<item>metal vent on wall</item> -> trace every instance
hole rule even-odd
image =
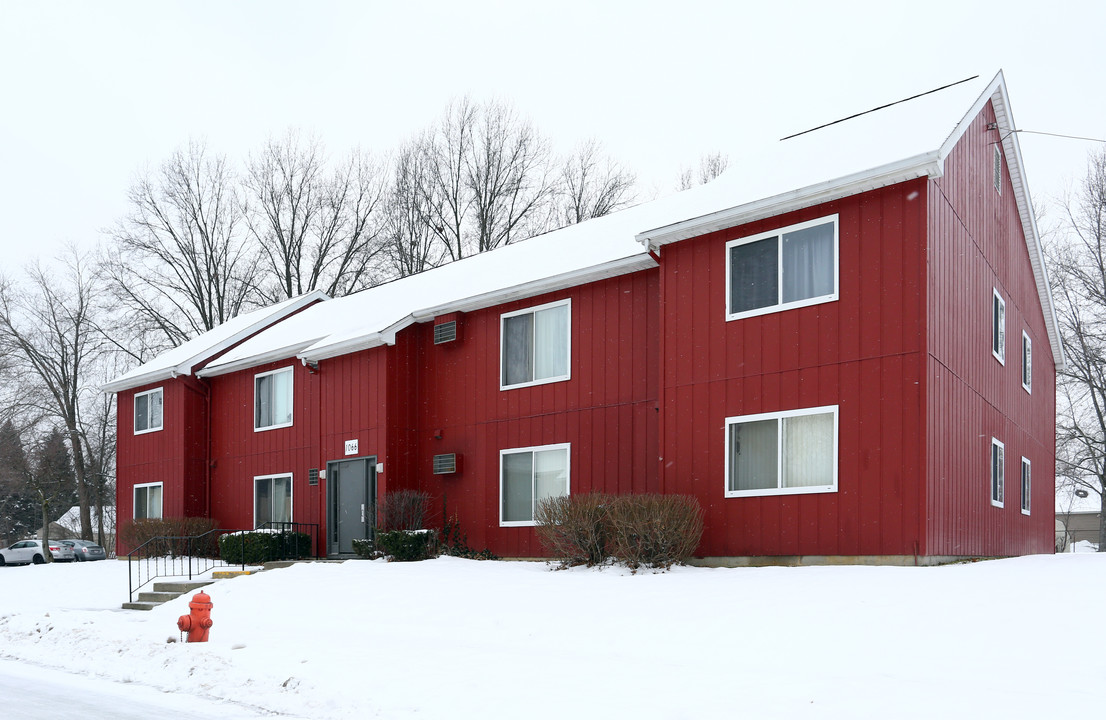
[[[319,470],[316,468],[310,468],[308,474],[309,485],[318,485],[319,477]]]
[[[445,322],[434,326],[434,344],[441,344],[453,341],[457,339],[457,321],[453,321]]]
[[[459,464],[459,458],[457,454],[453,453],[447,454],[438,454],[433,457],[433,474],[452,474],[458,472]]]

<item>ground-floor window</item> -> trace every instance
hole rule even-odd
[[[1023,514],[1030,515],[1031,482],[1031,462],[1026,458],[1022,456],[1021,463],[1021,510]]]
[[[837,405],[726,418],[726,497],[733,497],[825,492],[837,492]]]
[[[292,474],[287,474],[254,477],[254,522],[255,528],[267,522],[292,522]]]
[[[1004,443],[992,437],[991,444],[991,454],[990,458],[991,464],[990,476],[991,492],[991,504],[997,507],[1004,507]]]
[[[163,482],[134,485],[134,519],[162,519],[163,507],[162,501],[163,487]]]
[[[500,452],[500,484],[501,526],[519,526],[534,525],[534,509],[540,501],[547,498],[569,495],[569,444],[552,445],[504,450]]]

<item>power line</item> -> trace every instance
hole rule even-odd
[[[782,141],[796,137],[828,127],[837,124],[896,105],[947,89],[948,88],[974,80],[980,76],[977,75],[955,82],[893,102],[889,103],[861,112],[806,130],[781,138],[780,141]]]
[[[1102,143],[1106,143],[1106,140],[1102,139],[1053,133],[1048,132],[1017,129],[1010,132],[1013,133],[1021,133],[1042,135],[1061,138],[1081,140]]]

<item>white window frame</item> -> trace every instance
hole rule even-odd
[[[1031,512],[1031,489],[1032,485],[1031,468],[1031,461],[1022,455],[1021,462],[1021,513],[1028,516]]]
[[[990,501],[991,505],[1000,508],[1004,508],[1005,488],[1005,444],[992,436],[988,461],[989,472],[988,470]],[[999,475],[996,479],[995,475],[996,463],[996,450],[998,454],[998,462],[997,466]]]
[[[565,453],[566,483],[566,496],[571,496],[571,443],[561,443],[548,445],[506,449],[500,451],[499,472],[499,527],[520,527],[537,526],[535,520],[525,521],[508,521],[503,519],[504,471],[504,464],[503,460],[506,455],[559,450],[563,449]],[[532,476],[531,481],[531,490],[532,518],[534,508],[534,481]]]
[[[1032,394],[1032,342],[1026,331],[1022,330],[1022,350],[1021,359],[1022,387],[1028,393]]]
[[[161,431],[164,427],[164,393],[162,387],[152,389],[134,394],[134,415],[132,424],[134,435],[138,435]],[[162,403],[161,407],[162,411],[161,424],[155,427],[148,425],[146,429],[140,430],[137,428],[138,416],[138,398],[145,396],[151,396],[156,394],[160,395],[162,399]],[[147,423],[149,420],[149,411],[150,403],[148,399],[147,404]]]
[[[571,298],[565,299],[506,313],[500,314],[500,358],[499,371],[500,387],[501,391],[570,380],[571,376],[572,356],[571,348],[572,334],[572,317]],[[559,306],[567,306],[567,327],[565,347],[566,363],[566,374],[533,380],[526,382],[511,384],[505,384],[506,338],[506,319],[513,317],[529,314],[535,314],[540,311]],[[533,356],[537,358],[536,338]]]
[[[293,522],[295,497],[293,473],[288,472],[284,473],[276,473],[254,476],[252,490],[252,503],[253,525],[256,529],[258,525],[257,510],[257,485],[260,480],[270,480],[270,503],[273,498],[271,490],[272,485],[271,481],[280,478],[287,478],[289,485],[289,519],[286,521],[274,521],[277,522]],[[269,509],[271,514],[272,508]]]
[[[251,409],[254,427],[254,432],[259,432],[292,426],[294,423],[294,366],[290,366],[274,370],[255,374],[253,379],[254,401],[253,406]],[[289,413],[290,417],[289,421],[285,423],[262,426],[257,426],[258,418],[258,381],[261,377],[276,375],[281,373],[289,373],[290,377],[289,388]]]
[[[839,405],[831,405],[776,412],[730,417],[726,418],[724,430],[724,497],[729,498],[824,493],[838,492],[839,454]],[[773,419],[777,420],[778,427],[785,418],[833,413],[833,479],[831,485],[799,487],[780,487],[779,483],[783,481],[783,471],[784,433],[778,429],[778,436],[776,467],[777,487],[747,490],[730,490],[730,463],[730,429],[733,425]]]
[[[993,287],[993,296],[991,306],[992,311],[991,330],[992,340],[991,347],[993,356],[1003,365],[1005,365],[1006,333],[1006,304],[1004,299],[997,289]]]
[[[160,519],[164,518],[164,482],[152,482],[150,483],[143,483],[135,484],[132,489],[132,519]],[[137,518],[136,511],[138,504],[137,497],[139,489],[146,489],[156,487],[161,488],[161,508],[157,517],[150,517],[149,510],[149,492],[147,489],[146,498],[146,515],[142,518]]]
[[[839,278],[840,248],[839,217],[837,213],[816,219],[729,241],[725,246],[725,264],[726,272],[725,305],[726,321],[731,321],[839,300]],[[833,293],[789,302],[782,302],[782,294],[784,290],[783,265],[783,247],[782,236],[787,233],[831,223],[833,227],[834,262],[833,269]],[[731,277],[732,271],[731,252],[732,248],[773,237],[781,238],[777,245],[777,304],[736,313],[730,313],[731,295]]]

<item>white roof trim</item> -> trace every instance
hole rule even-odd
[[[296,356],[306,362],[313,362],[379,346],[394,344],[396,336],[401,330],[415,323],[429,322],[439,315],[455,312],[469,312],[515,300],[574,287],[585,283],[635,272],[657,266],[656,262],[649,254],[643,253],[602,264],[523,284],[501,289],[437,306],[416,310],[383,330],[316,347],[309,347]],[[252,357],[245,362],[259,364]]]
[[[194,367],[231,348],[255,334],[318,301],[330,300],[329,296],[318,290],[314,290],[288,302],[276,312],[263,313],[256,321],[227,337],[210,345],[202,345],[198,350],[183,361],[173,366],[159,367],[139,375],[125,375],[101,386],[101,390],[112,393],[184,375],[190,375]],[[193,340],[201,339],[203,334]]]
[[[987,98],[992,101],[1003,147],[1007,170],[1010,176],[1026,242],[1032,269],[1042,307],[1047,332],[1057,371],[1065,369],[1066,361],[1044,256],[1043,246],[1037,226],[1021,153],[1004,78],[1000,71],[988,89]]]
[[[207,367],[196,372],[198,377],[214,377],[231,373],[238,370],[250,368],[269,363],[294,357],[301,350],[320,339],[315,338],[311,340],[302,341],[261,354],[229,363]]]
[[[944,170],[938,152],[931,152],[886,165],[792,191],[637,234],[635,238],[653,252],[666,244],[830,201],[923,176],[940,177]]]

